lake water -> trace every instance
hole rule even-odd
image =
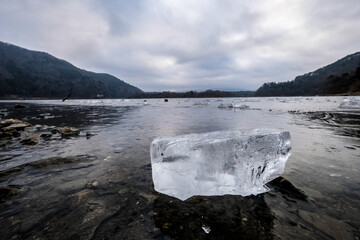
[[[163,99],[115,100],[72,100],[0,101],[0,111],[2,119],[15,118],[40,126],[22,134],[39,134],[52,127],[71,126],[81,129],[80,136],[65,139],[55,136],[50,140],[41,140],[35,146],[23,146],[15,141],[0,149],[0,186],[11,186],[14,193],[0,199],[0,239],[226,239],[360,239],[360,110],[347,110],[339,108],[340,104],[352,97],[297,97],[290,98],[169,99],[166,103]],[[292,138],[292,154],[288,160],[282,181],[269,185],[270,192],[248,197],[234,196],[193,197],[185,202],[153,191],[149,150],[151,141],[156,137],[213,131],[258,128],[266,127],[289,130]],[[28,164],[51,157],[62,157],[63,163]],[[220,104],[228,105],[234,102],[247,105],[250,109],[218,108]],[[14,108],[14,104],[23,104],[25,108]]]

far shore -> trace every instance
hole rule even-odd
[[[244,92],[228,92],[212,91],[217,94],[210,94],[206,92],[188,92],[184,93],[174,92],[166,92],[150,93],[146,93],[128,98],[88,98],[72,97],[66,100],[72,100],[87,99],[91,100],[100,99],[151,99],[182,98],[248,98],[271,97],[311,97],[315,95],[293,95],[289,96],[284,95],[264,96],[259,96],[255,95],[255,92],[248,91]],[[14,100],[14,101],[23,100],[58,100],[62,102],[63,98],[34,97],[18,97],[0,96],[0,100],[5,100],[9,101]],[[320,97],[347,96],[360,96],[360,91],[356,92],[337,94],[332,94],[316,95]]]

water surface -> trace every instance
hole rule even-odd
[[[12,186],[11,194],[5,194],[0,205],[0,238],[5,239],[67,239],[71,238],[84,239],[233,239],[241,236],[245,239],[355,239],[360,237],[360,173],[360,111],[339,109],[339,105],[344,101],[344,97],[293,98],[193,99],[171,99],[165,103],[163,99],[133,100],[69,100],[64,102],[51,100],[0,102],[2,118],[17,118],[42,128],[31,130],[29,134],[37,134],[47,128],[65,126],[78,127],[81,131],[80,136],[69,139],[54,137],[50,141],[42,140],[36,146],[24,146],[15,142],[0,150],[0,186]],[[149,146],[154,137],[213,131],[258,128],[263,127],[277,128],[290,131],[293,144],[292,154],[287,162],[282,183],[269,184],[270,192],[256,196],[244,197],[238,196],[194,197],[184,202],[155,192],[152,184]],[[233,102],[249,105],[249,110],[217,108],[221,104],[227,105]],[[51,157],[61,157],[52,161],[39,164],[39,160],[49,159]],[[20,103],[27,107],[20,109],[13,107]]]

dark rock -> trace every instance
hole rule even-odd
[[[15,130],[9,133],[13,134],[11,135],[16,138],[21,136],[21,134]]]
[[[14,108],[18,109],[22,109],[27,107],[26,106],[21,104],[16,104],[14,107]]]
[[[143,170],[150,171],[152,170],[151,164],[146,164],[148,165],[143,165],[142,168]]]
[[[288,223],[293,226],[297,226],[297,223],[290,219],[289,218]]]
[[[88,188],[97,188],[99,184],[98,181],[91,181],[93,182],[89,182],[86,186]]]
[[[23,170],[22,169],[21,167],[16,167],[2,171],[0,171],[0,178],[5,177],[13,173],[19,172]]]
[[[7,147],[5,146],[11,143],[11,141],[9,140],[5,140],[7,141],[0,141],[0,147]]]
[[[47,140],[51,139],[52,135],[53,134],[48,133],[44,133],[40,135],[40,137],[46,140]]]
[[[39,131],[43,130],[44,126],[38,124],[34,126],[35,129]]]
[[[349,146],[345,146],[345,148],[352,150],[356,150],[356,148],[354,147]]]
[[[59,128],[57,129],[63,138],[68,138],[74,136],[78,136],[80,134],[80,130],[76,128],[72,127],[64,126],[66,127]]]
[[[21,140],[20,143],[24,145],[34,145],[38,143],[39,139],[37,136],[33,135],[28,137],[27,137]]]
[[[289,196],[293,198],[305,201],[307,201],[307,197],[304,192],[297,188],[289,182],[289,181],[282,177],[279,177],[266,184],[273,188],[277,190],[286,196]]]
[[[61,157],[54,157],[40,160],[26,164],[26,166],[29,166],[38,168],[49,167],[47,166],[66,164],[80,162],[92,160],[96,159],[96,157],[94,157],[86,155],[77,155],[79,156]]]
[[[95,195],[94,191],[89,189],[84,189],[70,196],[68,203],[72,208],[78,207],[79,205],[83,203],[87,200]]]
[[[17,195],[19,191],[20,187],[15,185],[9,185],[7,186],[0,186],[0,201],[4,199],[10,198]]]
[[[23,121],[16,119],[7,119],[0,122],[0,128],[3,128],[9,126],[13,124],[16,124],[23,123]]]
[[[168,102],[168,99],[164,99],[164,102]]]
[[[21,122],[21,123],[12,124],[8,126],[3,128],[3,131],[7,132],[8,131],[16,130],[19,131],[23,131],[26,127],[30,127],[32,125],[30,124],[25,122]]]
[[[51,133],[54,134],[55,134],[59,133],[58,129],[54,128],[55,129],[51,129]]]
[[[90,132],[86,132],[86,135],[85,135],[87,139],[91,139],[89,138],[96,135],[96,134]]]
[[[154,218],[156,226],[162,233],[171,237],[171,239],[272,239],[273,220],[274,218],[270,210],[267,206],[262,196],[252,196],[246,197],[225,195],[223,196],[213,196],[209,197],[195,196],[185,201],[180,200],[161,194],[153,203]]]
[[[0,139],[3,139],[8,140],[12,139],[12,135],[13,136],[11,133],[5,132],[0,132]]]

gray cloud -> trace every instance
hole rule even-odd
[[[98,0],[76,1],[3,0],[0,6],[0,40],[36,50],[44,51],[71,62],[79,67],[98,72],[107,72],[147,91],[160,90],[225,89],[257,89],[263,82],[292,80],[296,76],[319,68],[360,49],[360,5],[357,0],[296,0],[254,1],[246,0],[198,1],[182,0],[96,1]]]

